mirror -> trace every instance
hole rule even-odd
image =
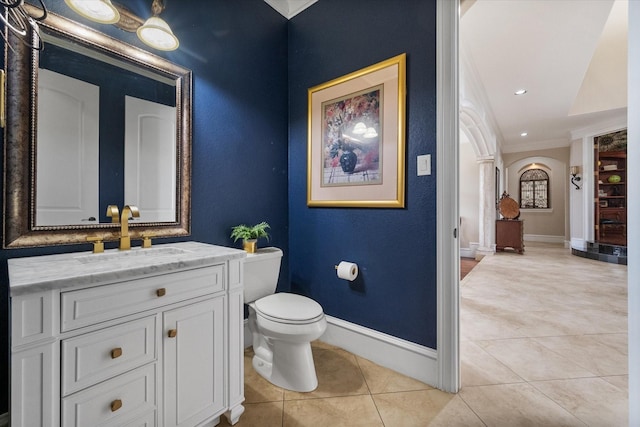
[[[190,235],[191,120],[191,71],[147,52],[52,13],[39,26],[46,48],[41,52],[32,50],[9,35],[12,49],[7,49],[6,74],[5,182],[3,243],[5,248],[84,243],[89,235],[117,241],[120,225],[107,222],[106,206],[130,204],[140,207],[141,219],[130,224],[133,239],[144,232],[159,237]],[[24,4],[34,12],[38,9]]]

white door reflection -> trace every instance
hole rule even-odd
[[[171,222],[176,221],[176,112],[176,108],[132,97],[125,96],[125,203],[139,207],[140,217],[135,220],[143,222]]]
[[[40,69],[38,76],[37,177],[38,183],[36,198],[36,226],[96,223],[98,218],[99,180],[98,148],[99,142],[99,87],[46,69]]]

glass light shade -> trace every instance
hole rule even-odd
[[[120,19],[120,15],[117,9],[112,4],[110,0],[65,0],[65,3],[73,10],[80,15],[92,21],[100,23],[109,24],[117,23]]]
[[[371,127],[367,129],[363,136],[365,137],[363,138],[373,138],[378,136],[378,134],[376,130],[373,128]]]
[[[571,166],[570,169],[570,174],[574,176],[580,173],[579,168],[579,166]]]
[[[169,51],[177,49],[179,45],[179,41],[174,35],[167,23],[157,16],[153,16],[146,21],[142,26],[137,29],[137,34],[141,41],[153,48],[160,50]]]
[[[358,122],[354,127],[352,133],[356,135],[361,135],[365,134],[367,130],[367,126],[362,122]]]

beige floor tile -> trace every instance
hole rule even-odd
[[[468,387],[461,390],[460,396],[488,427],[522,427],[545,426],[562,427],[567,426],[584,427],[584,423],[573,415],[529,384],[528,383],[514,384]]]
[[[335,398],[309,399],[288,401],[284,401],[284,418],[283,427],[367,427],[384,426],[372,398],[369,394],[360,396],[350,396]]]
[[[284,400],[284,390],[270,383],[256,372],[252,365],[253,349],[249,349],[245,350],[244,359],[245,383],[245,403],[271,402]]]
[[[626,335],[620,334],[614,334],[610,335],[587,335],[552,337],[543,337],[535,338],[535,342],[539,343],[552,351],[566,358],[570,359],[578,365],[599,376],[608,375],[624,375],[628,372],[626,340]]]
[[[509,383],[524,382],[524,380],[498,360],[475,343],[469,341],[467,342],[461,342],[461,379],[462,387],[481,385],[500,384]]]
[[[462,427],[485,426],[480,420],[459,396],[442,392],[438,390],[423,390],[418,391],[376,394],[373,398],[384,423],[384,427],[409,427],[432,426],[458,426]]]
[[[355,395],[368,394],[369,391],[359,366],[354,355],[344,350],[337,348],[327,348],[314,346],[312,348],[317,377],[318,377],[318,388],[312,392],[306,393],[302,393],[285,390],[284,395],[285,400],[307,399]]]
[[[471,312],[463,308],[460,313],[460,328],[462,340],[492,340],[523,337],[526,336],[516,328],[504,322],[493,314],[486,314],[479,312]]]
[[[283,401],[278,402],[269,402],[261,403],[245,404],[245,411],[241,416],[239,421],[233,427],[281,427],[283,422]],[[231,425],[223,415],[217,427],[227,427]]]
[[[363,374],[369,390],[373,394],[403,391],[426,390],[433,388],[426,384],[376,364],[366,359],[356,356],[356,359]]]
[[[595,427],[628,426],[628,401],[626,392],[606,381],[600,378],[585,378],[581,379],[537,382],[532,382],[532,385],[588,425]]]
[[[567,335],[591,334],[612,333],[626,333],[627,329],[627,319],[626,312],[616,311],[608,309],[595,309],[590,309],[557,311],[553,315],[559,322],[563,322],[568,329]]]
[[[577,364],[570,358],[562,356],[548,349],[531,338],[515,339],[488,341],[477,342],[485,350],[525,380],[530,381],[587,377],[593,377],[595,374]]]
[[[607,376],[599,377],[617,387],[621,390],[626,393],[628,393],[629,386],[629,382],[628,375],[622,375],[618,376]]]

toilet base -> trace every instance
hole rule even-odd
[[[252,362],[254,369],[265,379],[275,385],[291,391],[308,392],[315,390],[318,384],[310,341],[316,339],[322,335],[326,329],[326,321],[324,317],[319,321],[309,325],[296,325],[276,324],[262,318],[263,326],[268,332],[266,336],[258,325],[255,309],[249,304],[249,312],[248,325],[253,337],[254,356]],[[290,332],[297,331],[295,335]]]
[[[275,385],[291,391],[304,392],[309,392],[315,390],[318,384],[310,343],[294,343],[282,341],[280,342],[272,343],[271,347],[273,352],[273,362],[266,360],[259,356],[260,351],[257,351],[252,361],[253,368],[265,379]]]

